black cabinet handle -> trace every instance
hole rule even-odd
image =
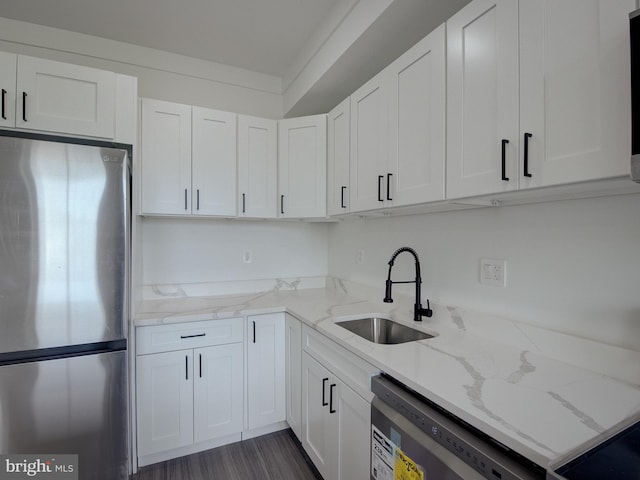
[[[2,119],[6,120],[7,119],[5,109],[5,103],[7,91],[4,89],[2,89]]]
[[[529,171],[529,140],[532,136],[532,134],[530,133],[524,133],[524,176],[527,177],[532,177],[532,175]]]
[[[502,175],[501,179],[504,181],[509,181],[509,179],[506,175],[506,146],[509,142],[510,141],[506,139],[502,139]]]
[[[188,356],[185,356],[185,379],[187,380],[189,379],[188,374]]]
[[[341,189],[341,208],[346,208],[346,206],[344,202],[344,197],[346,186],[342,186]]]
[[[387,176],[387,190],[386,199],[390,201],[392,200],[392,199],[390,195],[390,187],[391,183],[390,181],[393,174],[392,173],[388,173]]]
[[[333,390],[335,386],[336,388],[336,384],[331,384],[330,387],[330,392],[329,409],[329,413],[332,414],[337,412],[335,411],[337,410],[333,409]]]
[[[27,122],[26,111],[26,102],[27,96],[28,96],[26,92],[23,92],[22,104],[23,114],[23,121],[26,122]]]
[[[188,203],[187,194],[187,190],[185,187],[184,194],[184,208],[186,211],[188,206],[187,201]]]
[[[200,196],[199,189],[197,189],[197,193],[196,197],[197,203],[197,210],[199,210],[200,202]]]
[[[281,195],[281,214],[284,214],[284,195]]]
[[[322,392],[322,406],[327,406],[328,404],[326,401],[325,393],[325,389],[326,383],[329,379],[328,376],[327,378],[323,378],[322,383],[323,383]]]
[[[206,336],[206,333],[199,333],[201,334],[185,335],[181,335],[180,339],[187,339],[191,338],[202,337]]]
[[[246,197],[245,193],[242,193],[242,213],[245,213],[246,211]]]
[[[202,354],[199,354],[199,377],[202,378]]]
[[[383,202],[384,200],[381,195],[381,184],[382,180],[384,177],[383,175],[379,175],[378,178],[378,201]]]
[[[253,342],[255,345],[256,341],[256,323],[257,322],[253,321]]]

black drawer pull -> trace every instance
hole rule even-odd
[[[341,189],[341,208],[346,208],[344,195],[347,187],[346,186],[342,186]]]
[[[245,193],[242,193],[242,213],[246,213],[246,197]]]
[[[26,122],[27,122],[26,111],[26,102],[27,96],[28,96],[26,92],[23,92],[22,106],[23,108],[23,121]]]
[[[185,379],[187,380],[189,379],[188,374],[188,356],[185,356]]]
[[[2,119],[6,120],[7,119],[5,111],[5,102],[7,91],[8,90],[2,89]]]
[[[257,322],[253,321],[253,342],[255,345],[256,341],[256,323]]]
[[[202,377],[202,354],[199,354],[199,375],[201,379]]]
[[[391,184],[390,181],[393,174],[392,173],[388,173],[387,176],[387,190],[386,199],[390,201],[392,201],[393,200],[391,196],[390,195],[390,188]]]
[[[336,388],[336,384],[331,384],[330,387],[330,392],[329,409],[329,413],[331,414],[336,413],[336,411],[333,407],[333,390],[335,386]]]
[[[383,175],[379,175],[378,178],[378,200],[379,202],[383,202],[385,200],[382,198],[381,189],[381,183],[384,177]]]
[[[283,214],[285,213],[284,211],[284,195],[281,195],[281,214],[285,215]]]
[[[327,406],[328,404],[326,401],[325,393],[325,389],[326,383],[329,379],[328,376],[327,378],[323,378],[322,383],[323,383],[322,394],[322,406]]]
[[[532,136],[532,134],[530,133],[524,133],[524,176],[527,177],[532,177],[532,175],[529,171],[529,140]]]
[[[199,333],[201,334],[185,335],[181,335],[180,339],[186,339],[191,338],[202,337],[206,336],[206,333]]]
[[[506,146],[509,142],[510,141],[506,139],[502,139],[502,175],[501,179],[504,181],[509,181],[509,179],[506,175]]]

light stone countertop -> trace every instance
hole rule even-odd
[[[272,287],[257,293],[197,296],[183,288],[154,288],[151,297],[140,304],[135,320],[135,327],[200,320],[206,315],[209,319],[286,311],[380,369],[545,469],[623,425],[630,424],[640,418],[639,353],[547,331],[481,313],[432,304],[434,315],[420,323],[412,321],[412,299],[394,295],[397,303],[385,304],[366,288],[333,279],[324,288],[302,288],[298,282],[278,280]],[[380,345],[371,343],[337,325],[336,321],[371,314],[378,314],[436,335],[434,338],[397,345]],[[594,363],[587,368],[578,365],[574,358],[582,358],[584,352],[593,352]],[[620,362],[632,362],[623,379],[613,377],[609,371],[620,371]]]

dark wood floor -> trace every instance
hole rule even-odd
[[[131,476],[131,480],[307,480],[323,480],[306,455],[291,430],[284,430],[270,434],[184,457],[179,458],[141,468],[136,475]]]

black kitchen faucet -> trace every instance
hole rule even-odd
[[[402,247],[394,252],[388,264],[389,266],[388,277],[386,281],[386,288],[384,302],[389,303],[394,302],[391,296],[392,292],[392,285],[395,283],[416,283],[416,292],[414,310],[414,321],[422,321],[422,316],[431,317],[433,312],[430,308],[429,301],[427,298],[427,308],[423,310],[421,303],[421,283],[420,264],[418,256],[414,249],[407,247]],[[397,256],[403,252],[409,252],[414,256],[415,264],[416,277],[414,281],[391,281],[391,271]]]

